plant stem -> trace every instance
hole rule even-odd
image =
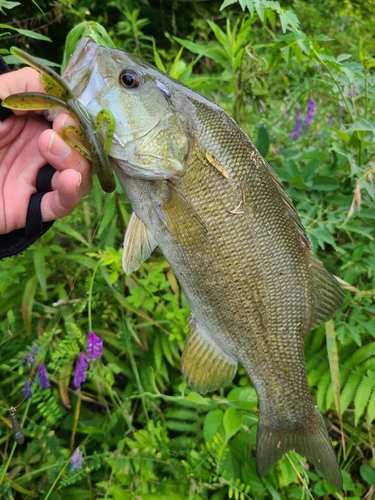
[[[322,65],[328,73],[333,81],[336,85],[339,92],[344,102],[345,106],[346,109],[351,118],[352,122],[354,122],[356,117],[353,114],[351,110],[346,97],[337,79],[332,72],[329,67],[326,63],[321,57],[319,53],[317,52],[315,48],[312,48],[312,51],[317,59]]]

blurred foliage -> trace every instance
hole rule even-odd
[[[155,1],[42,0],[22,2],[0,2],[5,28],[2,35],[3,51],[14,44],[55,63],[61,63],[68,32],[80,23],[96,21],[102,24],[117,47],[135,52],[217,102],[239,122],[285,184],[307,230],[318,258],[341,280],[347,293],[344,306],[333,321],[316,329],[305,340],[308,381],[318,405],[325,414],[343,473],[345,493],[339,494],[316,470],[306,469],[297,455],[290,451],[262,481],[254,472],[258,398],[242,367],[231,385],[205,398],[187,389],[180,370],[181,353],[187,332],[188,304],[170,267],[158,251],[134,273],[126,277],[121,267],[122,239],[132,211],[120,188],[105,196],[95,178],[94,189],[69,218],[57,221],[44,237],[23,254],[0,262],[0,404],[4,410],[20,404],[17,415],[24,429],[26,445],[17,446],[12,435],[9,412],[3,411],[0,420],[1,465],[0,472],[0,497],[6,500],[15,498],[68,499],[229,499],[373,498],[375,492],[374,447],[375,390],[375,252],[374,229],[375,89],[373,39],[374,2],[339,0],[269,2],[265,0],[175,2]],[[79,392],[72,389],[71,378],[79,352],[84,349],[89,329],[104,339],[103,358],[90,364],[88,378]],[[34,380],[41,361],[47,365],[52,388],[43,390]],[[69,460],[78,445],[83,453],[83,468],[70,471]],[[94,22],[73,30],[68,45],[86,31],[98,29]],[[32,380],[33,397],[23,403],[22,386],[27,379]],[[38,40],[11,28],[27,30],[49,37],[54,43]],[[305,122],[310,97],[316,105],[313,123]],[[300,113],[299,133],[292,139],[297,109]],[[35,364],[29,363],[33,343],[38,347]]]

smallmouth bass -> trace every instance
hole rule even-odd
[[[182,370],[189,386],[202,394],[231,383],[239,362],[244,366],[257,392],[259,400],[259,419],[257,441],[257,472],[262,478],[289,449],[294,449],[315,465],[335,487],[342,490],[342,478],[323,418],[312,398],[308,386],[304,359],[303,338],[314,327],[330,319],[342,303],[343,295],[337,282],[311,252],[308,238],[291,201],[272,169],[261,156],[243,131],[221,108],[193,90],[176,81],[139,58],[119,50],[99,46],[89,38],[84,38],[79,44],[63,76],[64,81],[93,118],[102,108],[112,111],[116,123],[110,155],[114,170],[134,210],[125,235],[123,261],[125,272],[133,272],[159,246],[175,273],[191,307],[190,330],[182,357]]]

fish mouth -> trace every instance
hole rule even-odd
[[[69,86],[71,90],[84,105],[88,105],[94,97],[96,92],[105,84],[104,80],[98,68],[97,62],[97,58],[99,47],[91,37],[85,37],[80,41],[65,70],[62,77]]]

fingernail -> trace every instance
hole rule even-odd
[[[82,177],[81,173],[77,171],[77,173],[79,176],[79,181],[77,185],[77,188],[81,185],[82,181]]]
[[[52,154],[61,158],[65,158],[70,155],[71,150],[70,146],[64,141],[54,132],[51,135],[48,147],[48,151]]]

